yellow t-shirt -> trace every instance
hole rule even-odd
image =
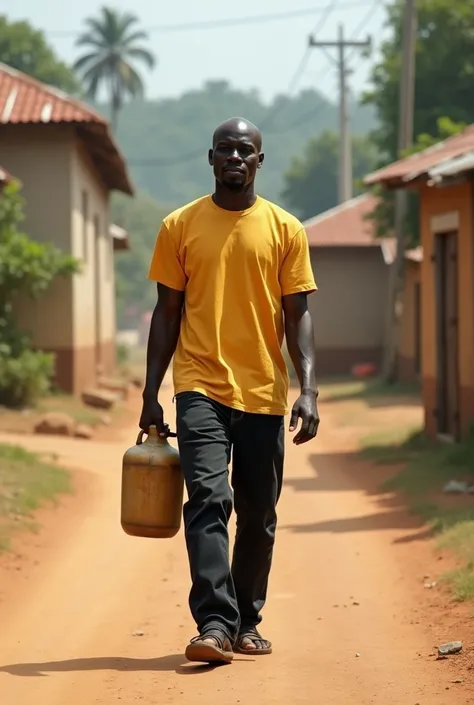
[[[217,206],[209,195],[175,211],[165,218],[158,235],[148,278],[176,290],[185,291],[185,308],[173,368],[175,393],[190,391],[199,392],[229,407],[247,412],[281,415],[287,413],[288,374],[281,348],[284,335],[282,296],[300,292],[313,292],[316,288],[311,267],[307,238],[303,227],[297,219],[276,205],[258,196],[253,206],[243,211],[228,211]]]

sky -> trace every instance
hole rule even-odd
[[[85,17],[96,15],[103,4],[135,14],[150,37],[148,47],[158,56],[158,64],[154,71],[145,75],[147,96],[151,98],[176,97],[186,91],[198,89],[208,80],[226,80],[236,87],[244,89],[256,88],[266,102],[279,93],[297,94],[302,88],[315,87],[333,100],[337,100],[337,72],[331,56],[335,57],[335,50],[308,49],[308,37],[315,30],[320,41],[335,41],[341,24],[347,38],[353,37],[362,40],[372,34],[374,50],[370,59],[363,59],[359,50],[350,50],[350,66],[349,86],[354,95],[360,94],[364,89],[384,31],[385,10],[383,0],[259,0],[242,0],[231,7],[217,0],[173,0],[168,4],[146,0],[83,0],[69,4],[62,0],[0,0],[0,14],[5,14],[11,19],[27,19],[35,26],[44,30],[50,42],[64,61],[72,62],[77,55],[74,42]],[[183,24],[221,22],[221,26],[183,28]],[[235,18],[246,18],[243,22],[225,23]]]

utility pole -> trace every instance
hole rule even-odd
[[[339,78],[340,147],[339,164],[339,202],[343,203],[352,198],[353,179],[352,168],[352,147],[349,123],[347,79],[349,72],[347,65],[346,49],[350,48],[357,49],[366,49],[371,47],[371,38],[362,41],[350,40],[345,40],[343,26],[339,25],[337,41],[316,41],[312,35],[309,39],[309,47],[325,49],[337,48],[338,58],[334,60],[337,65]]]
[[[390,265],[386,341],[382,373],[384,380],[391,383],[397,381],[398,320],[399,308],[402,303],[405,266],[405,222],[407,211],[407,191],[399,188],[395,193],[395,203],[394,224],[396,243],[396,253],[394,262]],[[416,0],[405,0],[402,40],[402,71],[400,83],[399,102],[398,154],[399,159],[404,151],[413,145],[415,82],[415,70],[417,23]]]

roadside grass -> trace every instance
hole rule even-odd
[[[356,400],[366,400],[378,397],[399,397],[414,396],[419,395],[419,386],[415,384],[398,383],[393,385],[388,384],[378,377],[361,379],[347,378],[330,378],[323,380],[320,386],[321,394],[326,402],[330,402]]]
[[[38,412],[63,412],[69,415],[79,424],[86,424],[92,426],[96,426],[101,422],[104,412],[87,406],[82,402],[80,398],[71,395],[55,392],[41,401],[38,407]]]
[[[10,550],[12,537],[18,530],[25,529],[32,531],[37,531],[38,527],[33,515],[38,508],[51,501],[55,502],[60,494],[72,492],[71,479],[68,471],[58,466],[50,456],[46,458],[29,452],[20,447],[6,444],[0,444],[0,552]]]
[[[474,495],[446,495],[442,490],[449,480],[466,481],[474,485],[474,433],[469,434],[461,443],[452,444],[428,440],[420,429],[402,425],[396,428],[384,429],[360,439],[361,456],[379,464],[400,465],[401,469],[381,485],[383,490],[404,493],[413,512],[420,516],[437,537],[439,547],[450,549],[461,561],[460,567],[444,576],[444,580],[449,584],[455,599],[461,601],[474,599]]]

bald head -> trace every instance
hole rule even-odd
[[[213,148],[216,144],[222,138],[226,139],[230,136],[245,138],[253,143],[257,151],[260,152],[262,147],[262,135],[260,131],[253,123],[246,119],[241,117],[235,117],[229,119],[218,125],[213,134]]]
[[[213,168],[216,181],[227,190],[238,194],[252,188],[257,170],[262,166],[264,158],[262,150],[262,136],[260,130],[252,123],[244,118],[236,117],[225,121],[216,128],[213,135],[213,145],[209,152],[209,163]]]

